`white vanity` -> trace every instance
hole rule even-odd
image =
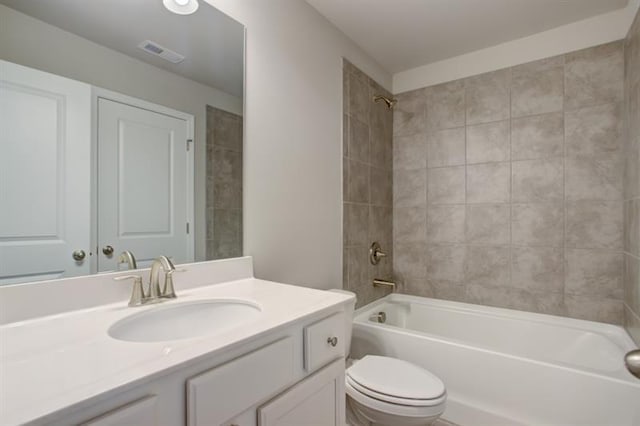
[[[180,266],[186,270],[175,277],[177,300],[133,308],[127,306],[131,284],[112,280],[126,273],[108,274],[0,288],[0,333],[1,349],[0,372],[0,425],[192,425],[344,425],[344,307],[349,298],[345,295],[253,279],[252,258],[239,258]],[[163,340],[163,324],[169,340]],[[150,336],[143,334],[147,326]]]

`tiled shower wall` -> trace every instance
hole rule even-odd
[[[626,133],[625,156],[626,160],[624,184],[624,230],[625,272],[624,276],[625,288],[625,325],[637,344],[640,345],[640,13],[639,13],[625,41],[625,79]]]
[[[382,103],[373,103],[373,96],[379,94],[392,98],[390,94],[370,78],[347,61],[343,63],[343,248],[343,287],[357,294],[358,306],[366,304],[387,293],[388,290],[372,287],[373,278],[392,279],[392,249],[392,131],[393,113]],[[373,241],[378,241],[387,255],[378,265],[374,266],[369,263],[369,247]]]
[[[206,201],[206,255],[208,260],[236,257],[242,256],[243,252],[242,217],[242,177],[243,121],[242,117],[207,105],[207,135],[206,150],[207,178]]]
[[[393,193],[394,274],[404,293],[616,323],[623,323],[623,256],[624,46],[622,41],[402,94],[394,114]]]

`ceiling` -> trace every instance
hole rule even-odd
[[[347,0],[306,0],[316,9],[391,73],[395,73],[510,41],[618,9],[626,7],[629,0]]]
[[[161,1],[132,0],[0,0],[9,7],[82,37],[158,67],[242,98],[244,67],[244,26],[222,13],[202,0],[196,13],[186,16],[173,14],[164,8]],[[171,63],[138,49],[137,45],[146,40],[151,40],[186,57],[184,61],[178,64]]]

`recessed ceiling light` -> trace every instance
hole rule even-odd
[[[186,15],[194,13],[198,9],[199,5],[198,0],[163,0],[164,6],[170,11],[174,13],[182,15]]]

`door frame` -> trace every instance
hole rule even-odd
[[[96,251],[90,257],[90,266],[91,274],[98,273],[98,258],[100,251],[98,236],[98,100],[103,99],[150,111],[186,121],[187,125],[187,139],[191,141],[191,146],[187,148],[186,162],[187,183],[186,194],[186,214],[187,220],[190,225],[190,231],[187,235],[187,256],[195,262],[195,235],[194,231],[195,211],[195,180],[194,169],[195,153],[194,116],[190,114],[130,96],[98,87],[92,86],[91,91],[91,214],[91,226],[90,235],[91,249]],[[185,144],[190,143],[185,140]]]

